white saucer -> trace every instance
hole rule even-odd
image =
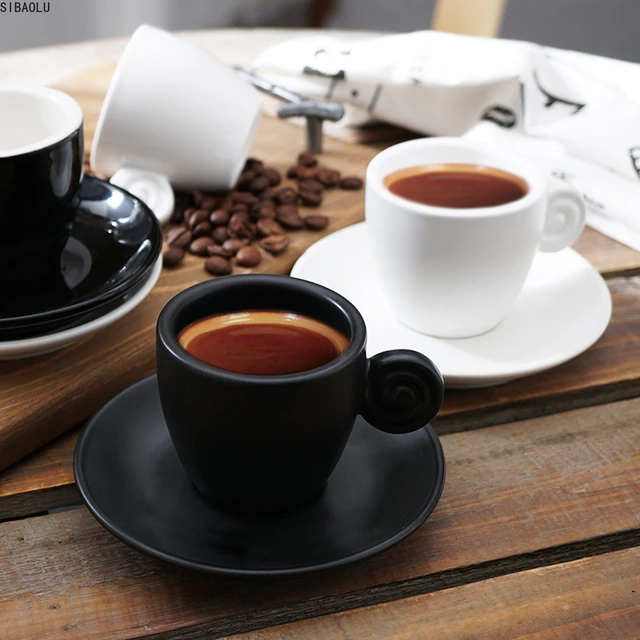
[[[10,341],[0,342],[0,360],[14,360],[43,355],[63,348],[104,328],[114,323],[139,305],[148,295],[159,278],[162,268],[162,257],[160,256],[153,267],[147,280],[142,287],[130,298],[119,307],[100,317],[85,324],[73,328],[39,337]]]
[[[369,356],[387,350],[400,348],[413,349],[426,355],[436,363],[449,387],[474,387],[494,385],[545,370],[565,362],[585,351],[602,335],[610,319],[612,306],[610,293],[603,279],[588,261],[569,248],[553,254],[538,253],[515,308],[497,328],[483,335],[464,339],[439,339],[415,332],[399,322],[392,313],[378,284],[365,223],[360,223],[327,236],[310,247],[295,264],[291,275],[327,286],[349,299],[361,312],[366,322],[368,334],[367,351]]]

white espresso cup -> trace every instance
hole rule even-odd
[[[584,229],[585,209],[583,199],[576,189],[548,175],[526,159],[493,150],[489,145],[483,145],[456,138],[430,138],[401,143],[381,152],[372,160],[367,169],[365,215],[378,277],[393,312],[402,323],[419,332],[443,338],[459,338],[475,336],[493,329],[513,308],[531,267],[536,251],[556,252],[572,244]],[[455,208],[423,204],[392,193],[386,184],[390,175],[408,168],[448,164],[478,165],[511,173],[527,190],[521,198],[503,204],[471,208]]]
[[[227,190],[233,187],[244,165],[260,120],[261,99],[256,89],[232,69],[204,50],[165,31],[143,24],[132,35],[120,60],[103,103],[93,141],[90,161],[92,170],[112,176],[111,182],[131,192],[148,204],[162,223],[169,219],[174,205],[173,187],[180,189]]]

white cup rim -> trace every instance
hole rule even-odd
[[[43,150],[55,145],[72,135],[83,126],[83,113],[81,107],[72,97],[61,91],[44,86],[24,84],[1,84],[0,89],[0,102],[5,94],[9,94],[48,99],[62,109],[65,115],[64,120],[55,132],[36,141],[27,144],[6,149],[0,149],[0,159],[12,158]]]
[[[512,214],[530,206],[546,193],[546,180],[544,175],[533,163],[522,157],[502,151],[495,151],[487,145],[459,138],[447,137],[436,137],[432,138],[422,138],[396,144],[378,153],[369,163],[366,173],[366,187],[378,196],[409,212],[424,216],[458,219],[497,217]],[[530,188],[522,198],[505,204],[488,207],[465,208],[440,207],[412,201],[392,193],[384,184],[384,178],[391,173],[420,164],[410,161],[404,166],[385,172],[384,164],[391,159],[422,148],[435,149],[469,149],[486,155],[502,166],[495,166],[491,161],[483,162],[484,166],[510,172],[524,180]],[[435,164],[435,160],[423,164]]]

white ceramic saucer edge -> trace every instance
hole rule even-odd
[[[369,355],[393,348],[412,348],[432,358],[442,372],[448,387],[469,388],[495,385],[543,371],[559,365],[579,355],[595,343],[607,327],[612,309],[610,292],[604,280],[588,261],[569,248],[555,254],[538,254],[515,309],[497,328],[485,335],[461,340],[443,340],[414,332],[397,321],[387,307],[374,275],[374,267],[364,222],[330,234],[313,245],[301,256],[292,269],[291,276],[311,280],[335,290],[351,300],[364,316],[369,335]],[[560,303],[557,311],[548,307],[553,290]],[[537,334],[549,343],[546,355],[544,344],[534,342]],[[546,327],[538,328],[538,318],[546,322]]]
[[[152,268],[148,278],[141,289],[132,297],[117,308],[102,316],[82,325],[59,332],[37,337],[19,340],[0,342],[0,360],[18,360],[47,354],[59,350],[112,324],[130,312],[144,300],[151,291],[159,278],[162,268],[162,257],[160,256]]]

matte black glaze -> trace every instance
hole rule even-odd
[[[83,173],[83,130],[82,125],[66,138],[46,148],[15,156],[0,158],[0,268],[0,281],[6,286],[34,277],[56,263],[67,240],[75,212],[79,187]]]
[[[346,564],[372,555],[400,541],[421,525],[437,504],[444,485],[445,463],[440,442],[430,426],[400,437],[378,431],[358,417],[344,453],[319,499],[297,510],[276,516],[237,516],[211,507],[195,490],[175,452],[163,418],[155,375],[127,388],[102,408],[88,423],[77,444],[74,462],[75,479],[88,508],[101,524],[126,543],[143,552],[180,566],[215,574],[242,576],[269,576],[310,572]]]
[[[24,338],[72,327],[97,317],[120,305],[123,300],[141,287],[156,261],[162,248],[162,232],[156,217],[144,203],[127,192],[109,183],[86,176],[82,183],[69,237],[56,269],[47,269],[34,281],[11,290],[11,295],[3,295],[0,301],[0,340]]]
[[[338,294],[319,285],[286,276],[266,275],[230,276],[199,284],[178,294],[163,308],[157,323],[157,371],[163,412],[176,449],[195,486],[217,505],[234,512],[274,512],[294,508],[317,496],[340,458],[357,414],[365,413],[374,426],[394,433],[415,430],[432,420],[441,406],[444,385],[441,376],[429,359],[415,352],[397,351],[379,355],[372,359],[371,375],[365,352],[366,330],[362,316],[352,304]],[[273,376],[258,376],[229,373],[202,363],[181,347],[176,336],[191,322],[211,315],[248,309],[271,309],[296,312],[320,320],[345,334],[351,340],[346,350],[330,363],[303,373]],[[421,387],[428,392],[420,396]]]

